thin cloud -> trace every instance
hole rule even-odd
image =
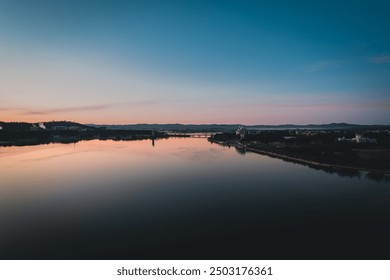
[[[390,63],[390,55],[386,54],[384,54],[382,55],[374,56],[369,58],[370,62],[377,64],[379,64]]]
[[[98,111],[102,110],[107,109],[114,106],[115,105],[111,105],[107,104],[106,105],[102,105],[86,106],[82,106],[68,107],[49,109],[44,112],[47,113],[54,113],[71,112],[90,111]]]
[[[50,109],[30,110],[26,110],[26,109],[21,111],[20,114],[35,115],[43,115],[59,113],[81,112],[90,111],[97,111],[106,109],[112,107],[112,105],[96,105],[92,106],[84,106],[64,107]]]
[[[44,115],[48,114],[47,112],[35,111],[30,111],[26,112],[22,112],[21,114],[34,115]]]
[[[157,99],[155,100],[150,100],[130,102],[126,102],[106,104],[83,106],[60,107],[54,108],[38,108],[34,109],[28,108],[4,107],[0,107],[0,111],[11,111],[9,110],[19,111],[19,114],[24,115],[44,115],[62,113],[86,112],[99,111],[121,107],[128,107],[145,106],[156,105],[165,101],[161,99]]]

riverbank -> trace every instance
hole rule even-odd
[[[4,140],[0,139],[0,147],[19,146],[28,146],[41,145],[55,143],[64,143],[62,144],[76,143],[82,141],[99,140],[106,141],[104,140],[122,141],[145,140],[154,140],[161,139],[170,137],[167,134],[159,133],[154,136],[153,137],[152,132],[148,133],[142,132],[138,133],[133,131],[111,131],[107,130],[103,132],[96,131],[97,133],[92,134],[89,132],[79,132],[75,135],[68,135],[65,133],[61,134],[57,132],[56,134],[48,133],[41,133],[35,137],[28,137],[31,135],[23,135],[20,137],[13,137],[13,138]]]
[[[390,172],[385,170],[371,169],[366,168],[362,167],[356,167],[352,166],[342,165],[323,163],[305,159],[293,157],[281,154],[266,151],[251,147],[245,146],[245,149],[252,152],[265,155],[276,158],[278,158],[297,163],[299,163],[307,165],[314,167],[330,168],[335,169],[347,169],[351,170],[367,172],[374,173],[382,173],[386,175],[390,176]]]
[[[304,158],[304,155],[299,155],[300,157],[296,156],[288,155],[281,149],[272,148],[268,145],[264,144],[260,144],[253,142],[248,142],[236,140],[222,141],[209,138],[209,141],[223,146],[233,146],[240,150],[244,149],[248,151],[276,158],[295,163],[302,164],[314,168],[318,169],[331,170],[348,170],[358,172],[378,173],[390,178],[390,171],[382,169],[376,168],[370,168],[363,166],[350,165],[333,163],[325,162]]]

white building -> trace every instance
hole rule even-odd
[[[45,125],[41,122],[37,125],[42,129],[46,129]]]
[[[377,142],[377,140],[375,139],[365,137],[361,134],[357,134],[356,133],[355,138],[351,139],[357,143],[367,143],[376,144]]]
[[[246,133],[247,135],[247,130],[243,127],[241,126],[236,130],[236,134],[237,136],[239,135],[241,139],[245,138]]]
[[[360,143],[358,144],[364,143],[377,144],[377,140],[372,138],[365,137],[361,134],[356,134],[354,138],[346,138],[344,137],[336,139],[340,142],[351,142]]]

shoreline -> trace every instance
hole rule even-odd
[[[341,165],[324,163],[308,160],[284,155],[266,151],[253,148],[245,146],[246,150],[256,153],[265,155],[276,158],[285,159],[293,162],[305,164],[310,166],[314,166],[318,167],[336,169],[347,169],[356,171],[360,171],[372,173],[381,173],[385,175],[390,175],[390,171],[372,169],[361,167],[357,167]]]
[[[255,153],[265,155],[267,156],[284,160],[291,162],[297,163],[311,167],[316,167],[324,169],[343,170],[348,170],[364,172],[373,173],[378,173],[382,174],[386,176],[390,176],[390,171],[375,169],[369,169],[371,168],[353,166],[333,164],[329,163],[324,163],[316,161],[284,155],[279,153],[271,152],[262,149],[258,147],[253,147],[252,144],[244,144],[238,141],[233,141],[223,142],[214,140],[209,138],[209,141],[221,145],[234,146],[238,144],[242,145],[245,150]]]
[[[82,141],[91,141],[95,140],[104,141],[110,140],[115,141],[127,141],[148,140],[152,140],[165,139],[169,137],[138,137],[130,136],[128,137],[94,137],[88,138],[76,137],[72,137],[56,139],[51,139],[44,141],[37,139],[25,139],[14,141],[0,141],[0,147],[26,146],[32,146],[52,144],[67,144],[76,143]]]

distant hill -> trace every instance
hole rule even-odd
[[[390,129],[390,125],[363,125],[343,123],[318,124],[298,125],[291,124],[277,125],[251,125],[229,124],[148,124],[138,124],[116,125],[105,125],[83,124],[67,121],[51,121],[49,122],[42,122],[42,123],[46,129],[51,130],[60,127],[67,129],[72,128],[88,129],[103,128],[114,130],[152,130],[161,131],[184,132],[223,132],[234,131],[241,126],[249,130],[284,130],[305,129],[328,130],[366,129]],[[39,127],[39,123],[15,122],[0,122],[0,125],[3,130],[22,131],[28,131],[32,126]]]
[[[74,122],[66,121],[52,121],[50,122],[43,122],[44,126],[48,129],[52,129],[55,127],[67,127],[65,128],[73,127],[77,127],[87,129],[91,129],[95,127],[91,126],[90,126]]]
[[[31,123],[21,122],[0,122],[0,126],[2,127],[2,130],[7,131],[28,131],[32,125]]]
[[[278,125],[260,125],[246,126],[247,128],[252,129],[305,129],[357,129],[361,128],[377,126],[380,127],[377,125],[360,125],[356,124],[340,123],[332,123],[328,124],[319,124],[297,125],[292,124]]]
[[[50,130],[55,128],[56,127],[65,127],[63,128],[78,127],[84,129],[94,129],[94,127],[89,126],[82,124],[74,122],[64,121],[39,122],[38,123],[16,122],[1,122],[0,120],[0,125],[4,131],[29,131],[32,127],[36,127],[42,129],[42,130],[46,129]],[[41,125],[39,124],[43,124],[43,126]]]
[[[78,123],[65,121],[53,121],[49,122],[30,123],[24,122],[0,122],[0,146],[21,146],[36,145],[52,143],[75,143],[79,141],[98,140],[107,140],[124,141],[150,139],[159,139],[169,137],[165,133],[158,131],[153,132],[150,130],[120,130],[100,129]]]
[[[193,124],[138,124],[116,125],[98,125],[90,124],[87,126],[98,127],[104,127],[108,129],[119,130],[125,129],[126,130],[151,130],[151,129],[163,131],[199,132],[214,132],[235,131],[240,125],[250,130],[278,130],[301,129],[311,129],[328,130],[341,129],[345,130],[352,129],[390,129],[390,125],[362,125],[343,123],[331,123],[329,124],[319,124],[297,125],[292,124],[276,125],[251,125],[229,124],[201,124],[197,125]]]
[[[235,130],[241,125],[237,124],[228,124],[224,125],[214,124],[202,124],[198,125],[188,124],[140,124],[116,125],[99,125],[89,124],[87,125],[99,128],[104,127],[108,129],[117,130],[145,130],[168,131],[192,132],[202,132],[206,131],[211,132],[219,132],[233,130]]]

